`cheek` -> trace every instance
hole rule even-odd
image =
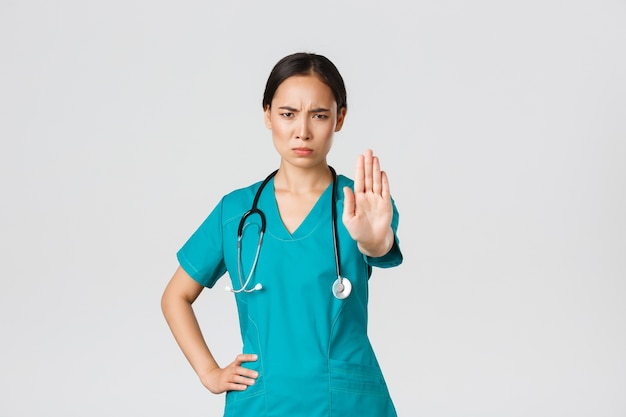
[[[288,132],[287,127],[282,123],[273,123],[272,126],[272,133],[273,137],[277,138],[281,138],[285,136]]]
[[[335,124],[334,122],[327,122],[325,123],[321,123],[315,127],[315,131],[317,135],[326,137],[328,136],[332,136],[334,132]]]
[[[284,142],[289,140],[291,136],[291,133],[289,128],[286,124],[282,123],[273,123],[271,129],[273,141],[276,143]]]

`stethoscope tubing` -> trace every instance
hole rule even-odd
[[[247,288],[254,273],[258,262],[262,242],[266,227],[266,218],[263,212],[257,207],[262,191],[272,178],[278,173],[277,169],[265,178],[255,195],[251,209],[244,213],[238,225],[237,240],[237,262],[238,276],[241,287],[237,290],[227,287],[227,290],[237,294],[243,292],[250,293],[262,289],[260,282],[250,289]],[[335,169],[329,166],[333,179],[331,204],[333,241],[337,278],[332,284],[331,289],[334,296],[338,299],[344,299],[351,293],[351,284],[349,280],[341,276],[340,262],[339,243],[337,226],[337,175]],[[242,253],[242,239],[246,220],[254,214],[258,215],[261,221],[261,225],[259,233],[259,238],[253,263],[244,283],[243,278]]]

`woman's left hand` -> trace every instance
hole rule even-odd
[[[378,157],[374,156],[372,150],[367,150],[365,155],[359,155],[357,160],[354,187],[354,192],[348,187],[344,187],[344,206],[342,220],[350,235],[357,243],[360,251],[364,254],[371,257],[379,257],[385,255],[392,247],[394,240],[394,236],[391,224],[393,213],[388,180],[386,173],[381,171]]]

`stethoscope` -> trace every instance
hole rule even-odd
[[[266,227],[266,219],[264,214],[257,206],[262,191],[279,170],[275,170],[262,183],[255,195],[251,209],[244,213],[239,223],[237,238],[237,270],[241,288],[237,290],[226,286],[226,290],[235,293],[250,293],[263,289],[262,283],[258,283],[252,288],[247,288],[256,269],[259,257],[262,242]],[[336,298],[341,300],[346,298],[350,295],[352,288],[351,282],[346,278],[341,276],[340,269],[340,260],[338,242],[336,201],[337,181],[337,175],[334,169],[329,166],[333,178],[332,189],[332,221],[333,239],[335,258],[337,279],[333,282],[331,289],[332,293]],[[258,242],[252,266],[245,281],[243,281],[242,252],[242,238],[245,227],[250,226],[245,224],[246,220],[254,214],[260,216],[261,223]]]

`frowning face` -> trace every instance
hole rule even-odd
[[[290,76],[281,83],[273,97],[270,107],[265,108],[265,124],[272,132],[273,143],[281,158],[281,164],[287,164],[302,168],[313,168],[326,165],[326,157],[332,146],[333,134],[341,129],[346,113],[345,107],[337,112],[337,104],[331,89],[316,76],[312,75]]]

